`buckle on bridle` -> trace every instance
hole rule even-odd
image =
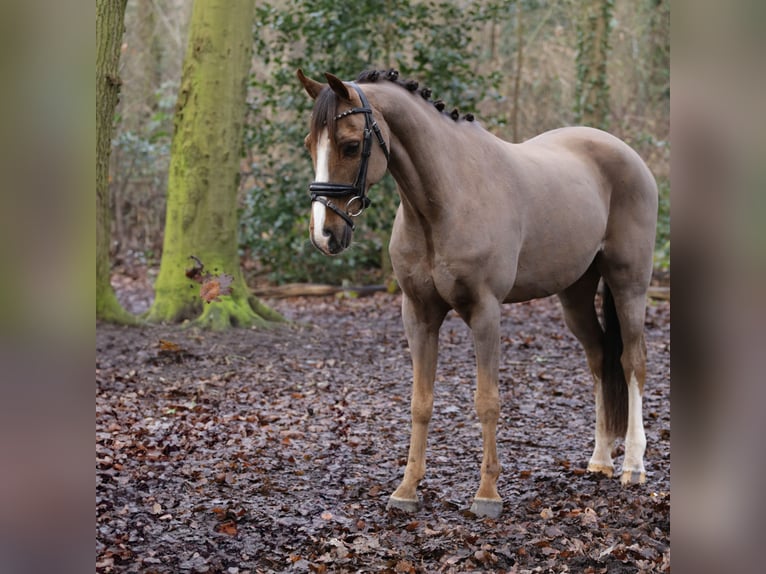
[[[345,210],[347,214],[351,217],[356,217],[360,215],[369,206],[371,202],[366,196],[364,197],[357,195],[348,200],[345,206]],[[358,209],[352,211],[352,205],[356,202],[358,202]]]

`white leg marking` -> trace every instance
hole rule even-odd
[[[613,475],[613,464],[611,453],[614,443],[614,438],[609,435],[606,430],[606,415],[604,407],[603,392],[601,382],[598,378],[594,376],[595,384],[596,429],[595,434],[595,445],[593,453],[588,466],[588,470],[595,472],[601,472],[609,476]]]
[[[319,137],[316,155],[316,165],[315,182],[329,182],[329,163],[330,143],[328,131],[324,128]],[[324,236],[323,231],[325,220],[326,208],[321,202],[312,202],[312,209],[313,231],[313,241],[319,248],[327,251],[328,247],[328,238]]]
[[[625,452],[622,482],[643,482],[645,478],[645,470],[643,460],[646,444],[646,439],[642,416],[642,398],[636,377],[632,374],[628,389],[629,400],[628,407],[628,423],[625,441]],[[639,473],[632,480],[631,473]]]

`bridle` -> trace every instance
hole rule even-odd
[[[309,187],[311,201],[321,203],[339,215],[354,231],[355,225],[352,218],[360,215],[372,203],[366,195],[366,181],[368,165],[372,146],[372,134],[374,133],[387,161],[389,160],[389,151],[386,145],[379,127],[373,116],[372,110],[366,97],[363,92],[356,83],[350,83],[360,97],[362,107],[352,108],[334,117],[336,121],[354,114],[362,113],[365,117],[365,125],[362,144],[361,159],[356,179],[353,184],[345,184],[326,182],[312,182]],[[344,209],[339,208],[330,198],[336,198],[346,196],[354,193],[352,198],[347,201]],[[358,209],[352,209],[358,201]]]

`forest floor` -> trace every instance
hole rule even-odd
[[[501,412],[497,443],[503,469],[498,486],[505,506],[499,519],[479,519],[468,511],[479,477],[482,439],[473,406],[475,361],[468,328],[451,312],[441,332],[434,416],[430,427],[427,474],[420,488],[423,509],[413,514],[386,509],[387,499],[403,475],[409,436],[410,359],[401,324],[399,295],[378,294],[367,297],[296,298],[266,301],[294,323],[267,331],[237,329],[222,334],[172,326],[125,327],[97,324],[96,353],[96,572],[160,573],[361,572],[550,572],[597,573],[670,572],[670,302],[651,300],[647,314],[648,377],[644,401],[647,483],[623,488],[617,478],[594,476],[584,471],[593,447],[594,410],[591,381],[582,351],[564,325],[555,297],[505,307],[502,315]],[[142,282],[117,278],[118,295],[134,313],[144,310],[151,293]],[[621,446],[615,452],[619,469]]]

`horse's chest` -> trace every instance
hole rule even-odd
[[[509,277],[513,275],[504,271],[505,265],[497,253],[510,253],[510,249],[498,251],[485,234],[475,234],[467,239],[459,235],[458,230],[406,225],[403,220],[397,217],[391,239],[390,248],[391,260],[399,283],[405,293],[418,299],[440,299],[457,309],[473,301],[482,292],[486,292],[487,282],[497,282],[487,276],[488,268],[495,269],[493,277]],[[495,291],[494,285],[490,285],[490,293]],[[500,286],[499,291],[506,287]]]
[[[472,306],[486,286],[486,279],[479,268],[466,262],[443,257],[437,252],[421,256],[397,256],[392,252],[392,261],[397,278],[404,293],[417,300],[440,300],[457,310],[465,309]]]

